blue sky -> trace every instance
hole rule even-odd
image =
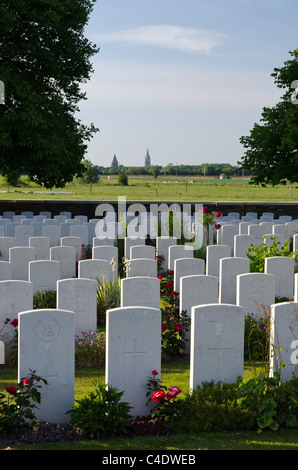
[[[114,154],[123,166],[143,166],[145,154],[148,147],[152,165],[222,163],[236,164],[245,151],[239,141],[240,136],[248,135],[254,123],[259,121],[264,106],[275,106],[283,92],[275,86],[271,73],[275,67],[281,67],[290,57],[289,52],[297,48],[297,0],[98,0],[84,34],[101,48],[99,52],[92,60],[95,69],[90,81],[82,86],[88,99],[80,104],[79,118],[86,124],[93,122],[100,130],[89,143],[86,157],[96,165],[110,166]]]

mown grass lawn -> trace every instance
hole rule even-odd
[[[8,446],[18,450],[74,450],[127,451],[132,455],[134,451],[144,451],[144,456],[148,450],[160,451],[199,450],[298,450],[298,434],[297,429],[274,431],[267,430],[262,432],[255,431],[245,432],[224,432],[172,434],[165,436],[151,436],[128,438],[119,438],[103,440],[92,440],[69,442],[60,442],[34,445],[30,444],[17,444],[13,441],[9,442]],[[161,378],[163,384],[169,386],[174,384],[182,388],[183,392],[187,391],[189,386],[189,362],[170,362],[162,364]],[[93,389],[94,379],[104,383],[104,366],[97,368],[76,368],[75,399],[79,399],[90,393]],[[14,385],[17,381],[17,369],[0,369],[0,391],[4,390],[6,385]],[[244,370],[244,381],[248,380],[262,371],[262,364],[252,365],[246,362]],[[6,443],[2,449],[8,447]]]
[[[89,185],[76,182],[67,183],[65,188],[55,188],[47,190],[34,184],[29,184],[16,188],[6,186],[0,178],[0,196],[2,200],[50,200],[110,200],[117,201],[118,196],[125,196],[127,200],[197,201],[247,201],[270,202],[293,202],[298,201],[298,187],[293,185],[290,194],[290,186],[281,185],[274,187],[269,186],[264,188],[249,184],[249,179],[234,178],[230,180],[223,180],[212,178],[195,178],[191,180],[187,177],[167,178],[161,176],[157,178],[149,177],[130,177],[128,186],[119,185],[117,178],[110,180],[106,177],[101,177],[101,182],[92,185],[92,192]]]

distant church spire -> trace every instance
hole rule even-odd
[[[114,155],[111,165],[112,168],[118,168],[118,161],[115,154]]]
[[[144,166],[147,168],[151,166],[151,159],[149,153],[149,151],[148,148],[145,156],[145,161]]]

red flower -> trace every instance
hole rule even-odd
[[[155,402],[160,402],[160,403],[164,400],[165,396],[165,391],[163,390],[158,390],[153,393],[152,400]]]
[[[165,287],[167,289],[172,289],[173,287],[173,282],[170,282],[166,284]]]
[[[183,326],[181,322],[176,322],[174,326],[174,330],[177,331],[181,331],[183,330]]]
[[[171,399],[176,397],[177,393],[173,390],[170,390],[167,392],[166,399]]]
[[[163,275],[161,273],[160,275],[156,277],[159,279],[162,279],[163,277]]]
[[[179,296],[179,292],[175,291],[172,291],[171,295],[173,296],[177,296],[175,297]]]
[[[159,374],[158,373],[156,370],[153,370],[152,372],[152,376],[153,374],[154,376]]]
[[[182,392],[181,388],[180,388],[177,386],[171,386],[169,389],[169,391],[175,391],[177,395],[178,394]]]
[[[179,387],[175,386],[171,386],[168,391],[166,397],[166,399],[170,399],[174,398],[182,391]]]
[[[30,382],[28,378],[24,378],[23,380],[23,384],[25,385],[29,385]]]
[[[161,327],[161,332],[164,332],[166,329],[166,323],[164,322],[162,322]]]
[[[6,387],[6,391],[10,394],[12,395],[16,395],[17,391],[15,386],[9,386],[11,387]]]
[[[215,229],[218,229],[216,230],[220,229],[221,225],[220,224],[216,224],[215,227]]]
[[[17,327],[18,325],[18,319],[14,319],[11,323],[12,326]]]
[[[208,213],[208,208],[205,206],[203,206],[202,212],[206,214]]]
[[[219,211],[215,214],[215,217],[218,217],[216,218],[221,217],[222,213]]]

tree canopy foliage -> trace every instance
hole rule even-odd
[[[83,167],[82,163],[87,147],[86,143],[97,130],[93,124],[86,126],[74,116],[79,110],[78,103],[87,97],[80,89],[80,85],[90,79],[93,70],[90,58],[98,52],[98,48],[84,37],[84,28],[88,21],[96,0],[2,0],[0,6],[0,79],[5,85],[5,102],[0,107],[0,169],[4,175],[18,173],[28,175],[32,180],[49,188],[54,186],[63,187],[65,183],[72,180],[75,174],[80,174]]]
[[[247,150],[239,163],[244,170],[250,171],[253,175],[251,183],[264,186],[269,184],[273,185],[291,183],[298,181],[298,92],[296,89],[298,82],[298,48],[290,53],[291,59],[286,61],[283,67],[274,69],[272,76],[277,87],[283,89],[284,93],[280,101],[273,108],[265,107],[263,110],[260,124],[254,124],[249,136],[240,137],[240,141]]]

